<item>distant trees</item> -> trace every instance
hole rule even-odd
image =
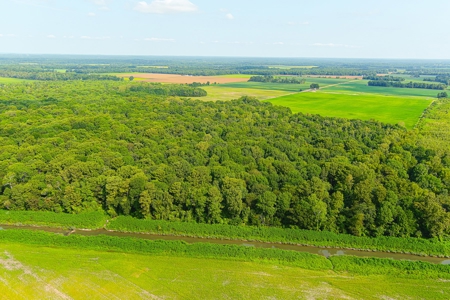
[[[130,82],[134,80],[134,76],[130,76],[129,79]]]
[[[207,92],[205,90],[198,87],[195,87],[188,85],[166,84],[154,83],[140,83],[142,84],[129,86],[126,91],[134,92],[138,92],[153,95],[169,96],[192,97],[202,97],[207,96]]]
[[[313,83],[310,85],[310,89],[319,89],[320,88],[319,84],[315,83]]]
[[[403,81],[406,79],[402,77],[386,76],[368,75],[367,75],[363,77],[363,80],[383,81]]]
[[[390,87],[403,88],[417,88],[428,89],[441,90],[445,90],[447,87],[447,85],[443,84],[430,83],[422,82],[412,82],[405,83],[397,81],[376,80],[372,80],[368,82],[369,87],[370,86]]]
[[[441,92],[437,94],[437,98],[448,98],[448,96],[447,92]]]
[[[64,72],[66,73],[58,72],[40,72],[20,71],[0,70],[0,77],[14,78],[21,79],[35,80],[48,81],[72,81],[79,80],[102,81],[123,81],[123,78],[115,76],[110,75],[94,74],[81,74],[73,72]]]
[[[252,76],[249,80],[249,82],[256,82],[273,83],[277,83],[296,84],[304,84],[307,80],[303,78],[291,77],[275,77],[271,75],[266,75],[264,76]]]
[[[442,83],[446,85],[449,85],[450,83],[450,75],[439,75],[434,78],[430,77],[422,79],[425,81],[438,82]]]

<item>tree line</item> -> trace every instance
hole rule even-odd
[[[370,75],[366,75],[368,76],[363,76],[363,80],[380,81],[393,81],[400,82],[405,80],[406,79],[402,77],[390,76],[386,76]]]
[[[253,76],[247,81],[252,82],[275,83],[296,84],[304,84],[307,80],[303,78],[289,77],[275,77],[271,75],[266,75],[264,76]]]
[[[72,72],[38,72],[18,71],[14,71],[0,70],[0,77],[14,78],[21,79],[33,80],[50,81],[58,81],[81,80],[87,80],[110,81],[123,81],[123,78],[115,76],[110,75],[98,74],[83,74]]]
[[[450,75],[439,75],[434,78],[425,78],[422,80],[427,81],[438,82],[442,83],[446,85],[449,85],[450,83]]]
[[[441,90],[445,90],[447,87],[447,85],[443,84],[430,83],[422,82],[412,82],[404,83],[397,81],[374,80],[372,80],[368,82],[369,87],[370,86],[388,87],[405,88],[415,88],[428,89]]]

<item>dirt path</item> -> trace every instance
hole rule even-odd
[[[18,277],[22,279],[20,280],[25,280],[25,275],[31,276],[33,278],[38,282],[39,282],[44,289],[49,295],[53,299],[60,299],[69,300],[73,298],[62,292],[52,285],[44,280],[29,267],[23,264],[19,261],[14,258],[9,252],[5,251],[0,257],[0,266],[9,271],[20,271],[23,273]]]
[[[320,88],[319,90],[325,89],[330,87],[346,84],[352,82],[356,81],[355,80],[352,80],[348,81],[340,83],[328,85]],[[299,93],[310,92],[316,92],[316,90],[310,89],[306,89],[308,90],[304,90]]]

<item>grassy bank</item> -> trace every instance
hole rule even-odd
[[[292,251],[286,251],[278,249],[245,247],[234,245],[223,245],[204,243],[189,244],[182,241],[164,241],[160,240],[154,241],[134,238],[107,236],[103,235],[97,236],[89,236],[73,235],[67,236],[39,231],[21,230],[6,230],[0,231],[0,243],[12,242],[44,246],[78,248],[88,250],[104,250],[135,253],[143,253],[155,255],[168,255],[183,256],[201,258],[216,258],[246,261],[261,261],[284,264],[314,270],[322,270],[331,269],[331,263],[324,257],[308,253]]]
[[[305,230],[269,227],[235,226],[220,224],[206,224],[137,219],[130,217],[121,216],[107,222],[104,214],[100,212],[94,212],[76,215],[47,212],[0,211],[0,224],[43,226],[62,228],[93,229],[102,228],[106,224],[106,229],[115,231],[197,237],[222,239],[243,240],[316,246],[376,251],[381,251],[433,256],[450,256],[450,242],[433,239],[404,238],[390,237],[358,237],[350,235]]]
[[[433,278],[450,279],[450,266],[413,261],[397,261],[390,259],[368,258],[360,258],[349,256],[333,256],[329,259],[315,254],[268,248],[257,248],[233,245],[224,245],[204,243],[189,244],[181,241],[155,241],[124,237],[98,236],[88,236],[74,235],[66,236],[38,231],[20,230],[5,230],[0,232],[0,244],[13,243],[51,247],[59,247],[76,248],[83,251],[90,250],[112,251],[129,253],[209,259],[219,259],[276,264],[298,267],[311,270],[333,270],[339,272],[347,272],[364,275],[389,275],[419,278]]]
[[[47,247],[14,243],[0,243],[0,283],[1,299],[111,299],[348,299],[421,299],[446,300],[450,298],[450,287],[447,280],[436,279],[395,277],[388,275],[362,275],[346,272],[337,272],[330,270],[310,270],[294,267],[265,263],[169,256],[73,249],[65,247]]]
[[[78,214],[68,214],[48,212],[20,211],[10,211],[0,210],[0,224],[17,225],[45,226],[49,227],[66,228],[91,229],[102,228],[106,221],[106,215],[101,212],[93,212]]]
[[[450,242],[443,242],[436,240],[432,240],[413,238],[381,237],[374,238],[370,237],[359,237],[343,234],[337,234],[329,232],[321,232],[304,230],[267,227],[236,226],[217,224],[210,224],[188,223],[138,219],[122,216],[108,222],[107,229],[111,230],[127,232],[136,232],[158,234],[165,234],[185,236],[259,241],[268,242],[278,242],[296,244],[342,248],[350,248],[364,250],[389,251],[403,253],[407,253],[423,255],[450,256]]]

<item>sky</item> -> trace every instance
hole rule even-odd
[[[0,53],[54,54],[140,55],[189,56],[287,57],[372,58],[438,59],[450,59],[450,39],[447,34],[450,23],[450,0],[381,0],[373,1],[349,0],[145,0],[0,0]]]

